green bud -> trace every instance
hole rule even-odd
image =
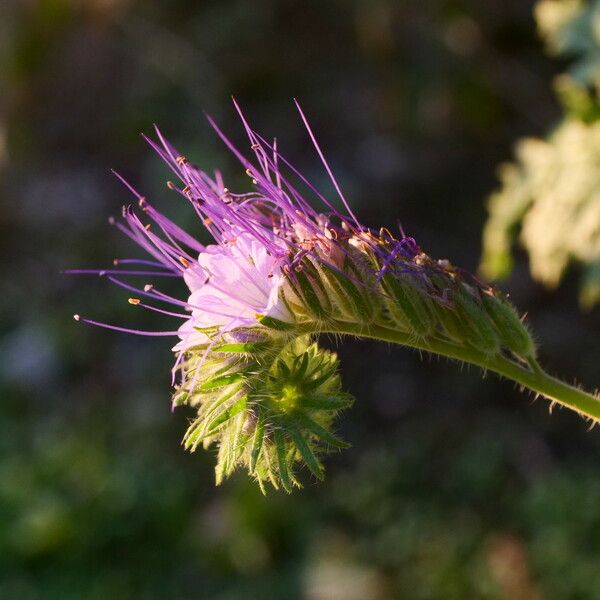
[[[456,312],[463,326],[464,338],[465,342],[480,350],[487,355],[493,355],[499,352],[501,344],[499,336],[488,314],[482,304],[476,300],[464,284],[460,284],[453,290],[453,300]]]
[[[420,288],[418,283],[411,280],[411,276],[398,277],[386,273],[382,278],[382,282],[387,298],[387,305],[392,317],[398,326],[412,333],[415,337],[422,338],[431,334],[435,327],[432,302]]]
[[[492,293],[483,293],[482,298],[483,304],[488,314],[489,314],[501,336],[503,344],[516,355],[523,358],[535,358],[535,345],[530,333],[525,325],[519,317],[516,311],[508,301],[500,298],[496,295]]]
[[[287,284],[284,295],[285,300],[291,311],[299,321],[320,321],[328,319],[331,315],[331,302],[318,271],[309,259],[305,258],[295,269],[287,274]]]
[[[324,470],[319,457],[328,450],[348,446],[331,431],[336,414],[352,404],[353,398],[342,391],[336,355],[320,348],[306,336],[292,338],[275,330],[266,333],[261,340],[235,341],[225,334],[221,343],[216,344],[203,364],[198,356],[206,350],[194,351],[186,362],[188,388],[177,392],[177,402],[194,405],[198,413],[184,437],[184,446],[193,452],[199,446],[218,445],[216,480],[219,484],[239,467],[245,467],[264,491],[266,482],[289,491],[300,484],[296,474],[298,468],[304,466],[318,479],[323,479]],[[194,368],[200,365],[202,376],[194,379]]]
[[[351,319],[361,318],[370,322],[373,316],[372,306],[368,299],[365,286],[355,282],[361,281],[354,277],[352,280],[347,276],[339,272],[327,265],[320,265],[319,268],[323,275],[324,283],[331,297],[331,303],[342,318]]]

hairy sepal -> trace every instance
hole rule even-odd
[[[288,492],[301,484],[296,472],[303,466],[318,479],[323,479],[324,469],[319,457],[329,449],[348,447],[331,429],[337,414],[352,404],[352,397],[341,390],[337,355],[318,347],[307,335],[291,334],[289,330],[265,328],[259,340],[254,333],[252,341],[237,341],[235,331],[214,343],[207,357],[201,358],[207,349],[196,348],[184,363],[186,380],[181,386],[187,390],[177,392],[177,402],[193,405],[197,413],[184,438],[184,446],[191,451],[213,445],[217,446],[216,482],[221,482],[239,468],[245,468],[264,491],[267,482]]]

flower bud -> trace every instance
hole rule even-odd
[[[500,348],[500,338],[488,314],[480,302],[476,300],[472,293],[467,286],[463,284],[459,284],[453,291],[452,297],[454,304],[457,317],[458,316],[463,327],[463,334],[465,342],[476,348],[485,354],[490,356],[499,352]]]
[[[535,345],[532,336],[524,323],[519,317],[516,311],[508,301],[491,292],[482,294],[482,302],[488,314],[489,314],[501,336],[503,344],[516,355],[522,358],[535,358]]]
[[[268,480],[275,488],[282,486],[287,492],[300,483],[296,476],[297,466],[305,465],[316,478],[322,479],[324,471],[318,456],[327,449],[347,446],[331,432],[336,413],[352,405],[352,397],[342,391],[336,355],[320,348],[306,336],[291,338],[281,333],[268,332],[262,340],[242,343],[225,340],[210,351],[209,358],[201,362],[206,349],[195,349],[185,363],[188,393],[180,402],[195,406],[197,413],[184,438],[184,446],[193,452],[201,443],[205,448],[215,443],[218,447],[216,478],[218,484],[240,467],[245,467],[263,488]]]

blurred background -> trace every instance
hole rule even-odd
[[[340,419],[340,433],[354,448],[326,459],[327,479],[290,495],[272,492],[265,498],[243,473],[215,489],[211,453],[186,454],[179,445],[189,414],[170,411],[171,340],[139,338],[75,324],[72,313],[157,329],[165,322],[128,306],[125,294],[102,280],[63,276],[61,268],[108,266],[113,258],[142,255],[106,223],[131,197],[108,171],[115,167],[181,225],[202,236],[190,210],[165,189],[166,169],[138,135],[156,123],[191,159],[208,170],[220,166],[234,189],[247,179],[207,126],[202,110],[209,112],[237,142],[246,144],[229,98],[234,94],[260,132],[277,137],[283,153],[327,191],[331,190],[290,99],[298,96],[353,207],[368,225],[395,227],[399,220],[429,254],[477,270],[486,196],[497,186],[496,165],[510,158],[517,137],[543,134],[561,118],[551,81],[564,64],[546,57],[535,29],[533,2],[522,0],[207,0],[4,0],[0,10],[0,599],[159,598],[358,600],[405,599],[600,599],[600,434],[578,418],[521,393],[508,382],[400,348],[348,340],[339,346],[345,384],[358,403]],[[532,324],[542,348],[541,363],[568,380],[598,385],[600,310],[579,313],[576,286],[569,280],[552,294],[531,280],[525,256],[517,255],[515,269],[504,287]]]

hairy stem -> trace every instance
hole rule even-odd
[[[533,366],[529,369],[506,357],[501,355],[487,357],[476,350],[439,339],[420,340],[406,333],[375,324],[367,326],[354,323],[337,321],[317,333],[347,334],[400,344],[473,364],[506,377],[520,384],[534,392],[575,411],[586,417],[600,421],[600,399],[593,395],[559,380],[544,372],[535,361]]]

